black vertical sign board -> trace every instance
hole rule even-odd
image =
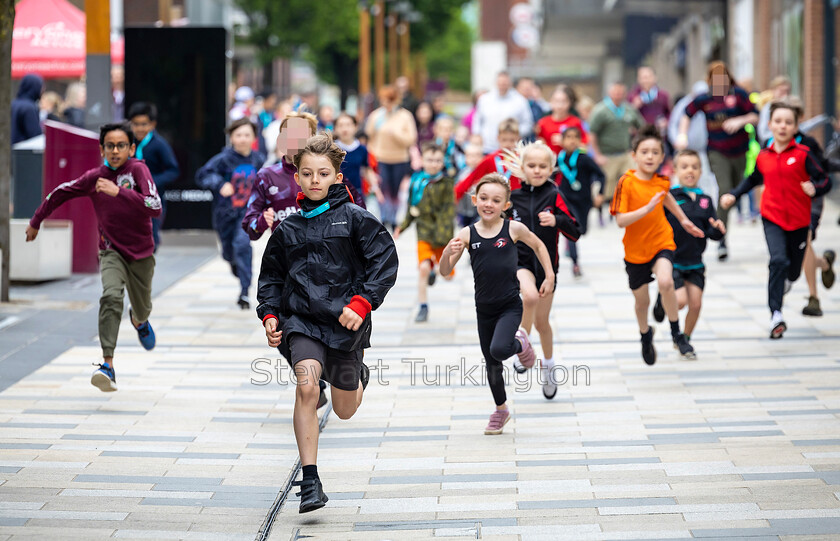
[[[168,229],[207,229],[211,227],[211,193],[195,186],[195,173],[203,164],[224,147],[226,142],[224,133],[227,105],[227,53],[228,36],[225,28],[207,27],[182,27],[168,28],[146,27],[126,27],[125,32],[125,108],[127,112],[132,104],[139,101],[153,102],[158,108],[157,130],[172,146],[181,171],[180,177],[168,187],[162,195],[168,201],[164,227]]]

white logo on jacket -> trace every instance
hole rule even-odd
[[[116,184],[121,187],[129,189],[134,189],[136,185],[135,181],[132,174],[130,172],[119,175],[116,180]]]
[[[786,162],[789,166],[794,164],[795,162],[796,164],[796,159],[795,157],[792,157],[788,158],[787,162]]]
[[[273,186],[269,187],[268,191],[270,195],[274,195],[278,193],[279,189],[277,186]]]

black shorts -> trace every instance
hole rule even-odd
[[[346,391],[354,391],[358,388],[363,354],[363,350],[347,351],[330,348],[321,342],[300,333],[293,333],[288,337],[292,366],[305,359],[315,359],[322,365],[322,378],[336,388]]]
[[[545,273],[541,264],[537,261],[535,265],[526,263],[520,261],[517,267],[517,271],[523,269],[531,272],[534,276],[537,289],[539,290],[545,278]],[[557,269],[554,269],[554,282],[555,290],[557,283]]]
[[[665,258],[669,261],[673,262],[673,251],[668,249],[659,251],[649,262],[637,264],[625,261],[626,270],[628,277],[629,286],[631,290],[635,290],[653,281],[654,281],[653,272],[653,267],[656,261],[661,258]]]
[[[686,282],[692,283],[704,291],[705,281],[705,268],[690,269],[684,270],[674,268],[673,273],[674,286],[676,290],[684,287],[685,283]]]

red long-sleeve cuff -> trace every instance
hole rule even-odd
[[[359,315],[363,319],[372,311],[372,307],[369,301],[358,295],[354,295],[351,300],[345,307],[349,308]]]
[[[268,314],[264,316],[262,320],[263,324],[264,324],[267,319],[273,318],[278,320],[279,322],[279,318],[276,316],[272,314]]]

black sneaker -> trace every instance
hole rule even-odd
[[[682,333],[681,333],[673,337],[674,349],[678,350],[682,359],[685,360],[696,360],[696,354],[693,347],[690,344],[686,336]]]
[[[664,321],[665,316],[665,312],[662,303],[661,294],[658,294],[657,299],[653,307],[652,313],[654,318],[658,323]]]
[[[726,261],[728,258],[728,250],[725,244],[720,244],[718,248],[718,257],[719,261]]]
[[[435,284],[436,280],[436,273],[434,269],[431,269],[430,273],[427,280],[428,286],[432,286]]]
[[[296,495],[301,497],[299,509],[299,513],[304,513],[313,511],[324,507],[326,503],[329,499],[323,490],[321,482],[319,478],[315,478],[292,482],[292,486],[297,486],[302,489]]]
[[[823,255],[823,257],[826,261],[828,265],[828,270],[822,271],[821,276],[823,284],[826,289],[830,289],[833,285],[835,281],[835,274],[833,268],[833,264],[836,258],[836,253],[832,250],[826,250]]]
[[[421,305],[415,318],[415,322],[426,322],[428,319],[428,306],[424,305]]]
[[[653,343],[653,338],[655,330],[652,326],[649,329],[650,338],[646,340],[644,334],[641,339],[642,345],[642,355],[644,362],[648,365],[654,365],[657,359],[657,355],[655,347]]]
[[[246,295],[240,295],[237,300],[237,304],[242,310],[246,310],[250,308],[250,304],[249,299]]]
[[[369,381],[370,375],[370,371],[368,367],[362,362],[361,364],[360,379],[363,389],[366,389]]]
[[[115,379],[115,373],[112,367],[108,364],[94,363],[93,364],[100,367],[91,375],[91,384],[98,388],[103,392],[113,392],[117,390],[117,387]]]

